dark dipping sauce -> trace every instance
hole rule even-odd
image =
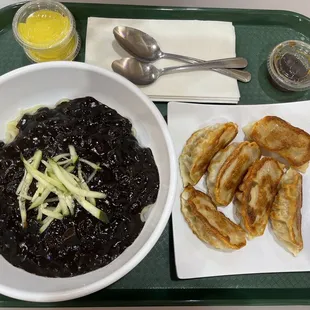
[[[278,61],[278,68],[280,74],[281,74],[292,81],[297,82],[305,78],[308,74],[308,70],[300,59],[299,59],[294,55],[289,53],[285,53]]]
[[[61,103],[55,109],[41,108],[33,115],[25,114],[18,124],[19,134],[11,144],[0,144],[0,254],[10,263],[27,271],[41,276],[54,277],[69,277],[83,274],[107,265],[129,247],[138,236],[144,225],[140,219],[141,210],[156,201],[159,188],[159,174],[151,150],[140,146],[132,133],[132,123],[114,110],[90,97],[85,97]],[[27,211],[27,228],[22,228],[19,208],[16,191],[24,173],[24,166],[20,159],[21,152],[28,160],[38,149],[42,150],[44,159],[68,152],[68,147],[71,143],[80,157],[99,164],[102,168],[88,185],[91,190],[107,193],[107,198],[103,200],[97,199],[96,207],[106,212],[110,223],[105,224],[94,217],[75,202],[75,214],[53,222],[44,233],[39,234],[40,223],[36,220],[37,210]],[[84,164],[83,169],[87,177],[93,172],[92,168]],[[28,194],[32,196],[36,189],[34,181]],[[44,171],[43,164],[39,170]]]

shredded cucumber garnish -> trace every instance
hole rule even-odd
[[[81,183],[80,184],[82,189],[89,191],[90,190],[83,177],[82,172],[81,165],[79,162],[78,167],[78,177]],[[96,206],[96,202],[95,198],[88,198],[88,201],[95,206]]]
[[[86,190],[84,190],[76,186],[72,181],[73,179],[71,175],[65,170],[57,165],[57,163],[51,160],[49,160],[49,164],[50,164],[53,170],[53,171],[57,177],[71,193],[80,196],[87,197],[91,197],[95,198],[102,199],[106,198],[106,194],[98,192]]]
[[[42,184],[38,182],[37,185],[37,189],[33,197],[32,198],[32,202],[34,202],[43,192],[45,188]]]
[[[27,170],[26,176],[23,179],[21,183],[22,183],[20,191],[18,198],[19,205],[21,217],[22,224],[23,228],[26,228],[27,224],[27,220],[26,201],[25,196],[28,196],[28,192],[31,184],[33,180],[33,175]],[[29,169],[37,170],[40,164],[42,157],[42,153],[39,149],[38,151],[36,151],[34,155],[32,164],[29,164],[24,158],[24,164],[27,164]]]
[[[74,215],[75,209],[75,200],[86,210],[95,217],[104,223],[108,223],[108,218],[105,212],[96,207],[96,199],[105,199],[107,194],[90,190],[85,179],[90,180],[94,177],[97,171],[102,168],[97,165],[87,160],[79,158],[74,147],[70,144],[68,153],[61,154],[45,160],[42,159],[42,152],[38,150],[30,160],[26,160],[21,154],[22,161],[25,167],[25,173],[20,184],[16,192],[18,197],[23,227],[26,227],[27,210],[26,209],[26,203],[27,199],[31,203],[27,211],[34,210],[37,212],[37,220],[42,222],[40,233],[44,232],[54,220],[61,220],[67,216]],[[91,166],[94,170],[88,179],[82,169],[81,162]],[[37,182],[36,185],[37,189],[32,198],[28,193],[31,184],[34,178]],[[46,168],[44,173],[39,170],[40,163]],[[48,203],[58,202],[57,207],[51,207]],[[72,173],[77,166],[77,175]],[[50,194],[56,195],[56,197],[49,198]]]
[[[63,219],[63,215],[60,213],[55,211],[51,211],[47,209],[41,209],[42,214],[46,215],[47,216],[55,219],[59,219],[59,220]]]
[[[84,198],[75,195],[76,200],[78,201],[81,206],[95,217],[105,223],[109,223],[106,213],[101,210],[97,208],[89,202]]]
[[[98,170],[94,170],[87,180],[86,184],[87,182],[87,184],[92,181],[92,180],[95,176]]]
[[[28,210],[30,210],[38,207],[43,204],[51,192],[52,191],[48,188],[46,188],[43,192],[30,206]]]
[[[71,214],[72,215],[74,214],[74,210],[75,206],[73,197],[69,195],[70,196],[65,196],[65,200],[67,207],[68,207]]]
[[[34,178],[41,183],[46,187],[51,189],[51,191],[53,191],[55,187],[61,190],[62,191],[66,191],[66,189],[61,183],[54,179],[44,174],[35,168],[26,161],[22,155],[22,160],[28,173]]]
[[[67,164],[70,163],[71,164],[72,163],[72,159],[65,159],[67,160],[59,161],[58,160],[57,164],[62,166]]]
[[[24,200],[28,200],[31,201],[32,199],[32,197],[28,195],[24,194],[22,194],[21,192],[20,197],[26,199]]]
[[[27,175],[27,171],[25,170],[23,178],[18,187],[16,191],[16,195],[18,195],[21,191],[22,188],[24,184],[25,179]]]
[[[51,217],[47,217],[43,220],[43,224],[40,229],[39,232],[41,234],[45,231],[54,220],[55,219]],[[61,207],[60,204],[58,204],[54,211],[55,212],[59,213],[61,211]]]
[[[75,146],[69,145],[69,150],[72,162],[74,164],[76,163],[79,157],[78,156],[74,147]]]
[[[88,165],[94,169],[97,170],[101,170],[101,167],[100,166],[89,161],[82,158],[80,158],[79,161],[84,163]]]
[[[69,167],[65,167],[66,171],[70,173],[74,171],[75,170],[75,166],[67,166]]]
[[[64,153],[59,155],[58,155],[54,157],[53,158],[54,161],[57,162],[62,159],[64,158],[66,159],[70,159],[68,158],[70,155],[70,153]]]
[[[48,203],[59,202],[59,198],[57,197],[53,198],[51,198],[44,200]]]

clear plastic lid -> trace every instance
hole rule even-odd
[[[36,1],[31,1],[22,6],[17,12],[14,17],[12,26],[14,35],[20,45],[27,49],[31,49],[42,50],[50,48],[55,48],[59,46],[67,44],[67,42],[71,40],[75,33],[75,21],[69,10],[62,3],[52,0],[34,0]]]
[[[276,46],[271,53],[268,62],[268,71],[276,85],[279,86],[280,89],[290,91],[304,91],[310,89],[310,45],[302,41],[298,41],[290,40],[291,41],[286,41]]]

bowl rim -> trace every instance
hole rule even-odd
[[[173,143],[166,123],[160,112],[155,105],[139,88],[123,77],[115,73],[96,66],[79,62],[57,61],[34,64],[19,68],[0,76],[0,85],[9,80],[14,78],[19,75],[44,69],[55,68],[71,68],[92,71],[108,77],[122,84],[133,92],[147,105],[158,122],[164,136],[169,155],[170,173],[170,180],[166,203],[157,225],[149,238],[140,250],[128,261],[120,268],[116,270],[107,277],[88,285],[77,288],[55,293],[35,293],[24,290],[12,289],[0,284],[0,293],[9,297],[32,302],[57,302],[70,300],[82,297],[98,291],[112,284],[124,276],[139,264],[151,250],[158,240],[166,226],[171,214],[172,209],[176,193],[177,185],[177,161]]]

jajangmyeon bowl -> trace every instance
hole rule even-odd
[[[169,217],[175,188],[175,164],[172,146],[165,122],[156,107],[133,85],[117,75],[88,65],[76,63],[51,63],[30,66],[12,72],[0,78],[0,96],[5,99],[6,106],[1,117],[3,142],[0,146],[0,192],[1,196],[0,237],[0,293],[17,298],[34,301],[58,301],[82,296],[102,288],[112,283],[132,269],[147,253],[158,239]],[[19,92],[11,92],[15,85],[19,85]]]

